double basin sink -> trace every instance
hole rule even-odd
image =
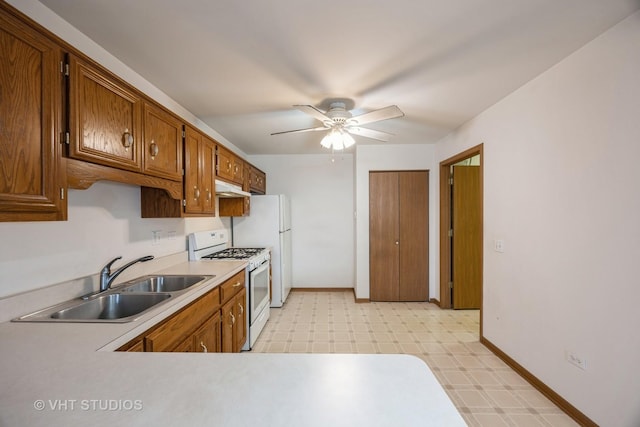
[[[168,301],[172,296],[186,291],[191,287],[205,282],[214,277],[213,275],[151,275],[138,278],[125,283],[115,288],[92,296],[86,299],[76,299],[14,319],[14,321],[45,322],[104,322],[119,323],[133,321],[149,310]]]

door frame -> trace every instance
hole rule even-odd
[[[440,206],[439,221],[440,225],[439,236],[440,280],[440,307],[449,309],[452,308],[451,299],[451,291],[448,284],[451,280],[451,245],[448,233],[450,228],[449,220],[451,212],[451,186],[449,185],[450,167],[461,161],[476,155],[480,155],[480,193],[481,213],[480,217],[483,224],[483,204],[484,198],[483,189],[484,163],[483,144],[479,144],[447,159],[440,162],[439,180]],[[481,279],[480,287],[481,291],[480,318],[480,336],[482,336],[483,279],[483,261],[484,243],[480,255]],[[481,229],[480,238],[484,242],[483,237],[484,224]]]

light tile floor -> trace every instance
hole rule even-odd
[[[307,292],[293,291],[283,307],[271,309],[271,317],[254,347],[254,352],[285,353],[403,353],[416,355],[427,363],[466,421],[469,426],[576,426],[575,422],[492,353],[478,341],[479,312],[472,310],[443,310],[431,303],[400,303],[378,302],[356,304],[352,292]]]

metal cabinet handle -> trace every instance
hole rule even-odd
[[[151,156],[151,158],[153,161],[158,154],[159,150],[159,149],[158,145],[152,140],[149,147]]]
[[[201,340],[200,345],[202,348],[204,353],[208,353],[208,350],[204,343]]]
[[[124,131],[122,139],[123,147],[124,145],[126,152],[133,145],[134,139],[130,132],[128,128]]]
[[[200,191],[195,185],[194,187],[194,199],[199,199],[200,195]]]
[[[244,314],[244,309],[243,305],[239,303],[238,305],[240,310],[240,315]]]
[[[233,285],[231,286],[235,288],[241,286],[242,284],[242,282],[237,282]]]
[[[207,196],[206,200],[209,201],[211,200],[212,193],[211,192],[209,189],[206,189]]]
[[[232,327],[235,323],[235,317],[232,312],[231,314],[230,312],[231,322],[230,327]]]
[[[231,170],[231,161],[227,161],[227,172],[230,172]]]
[[[395,241],[395,244],[398,245],[399,245],[399,241]]]

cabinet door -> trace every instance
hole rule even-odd
[[[220,352],[221,348],[221,319],[219,311],[211,318],[204,323],[193,335],[193,348],[195,352]]]
[[[24,24],[0,10],[0,105],[0,221],[66,220],[66,202],[62,198],[61,190],[65,187],[63,171],[60,167],[60,145],[56,139],[60,133],[62,107],[61,96],[63,77],[60,71],[62,52],[58,46]]]
[[[236,321],[234,325],[234,352],[240,352],[246,341],[247,335],[247,325],[246,318],[247,314],[246,309],[246,288],[243,288],[234,298],[236,317]]]
[[[216,174],[218,177],[231,182],[234,180],[234,175],[233,160],[234,156],[232,152],[231,152],[221,145],[217,145],[216,152]]]
[[[70,114],[70,130],[71,138],[68,156],[82,160],[137,172],[141,172],[141,111],[142,101],[137,94],[123,83],[118,81],[79,59],[70,56],[70,81],[69,92]]]
[[[186,127],[184,145],[185,159],[184,193],[185,203],[185,213],[202,213],[203,209],[202,200],[203,202],[203,193],[200,184],[201,159],[200,150],[202,138],[201,134],[188,127]]]
[[[143,154],[144,173],[173,180],[181,181],[183,169],[182,162],[182,123],[178,118],[159,108],[151,104],[145,103],[144,108],[144,141]]]
[[[184,195],[186,203],[185,209],[185,213],[215,215],[215,186],[214,178],[215,142],[190,127],[186,127],[185,134],[185,176]]]
[[[232,299],[222,306],[221,313],[221,348],[222,352],[234,352],[235,343],[234,334],[234,326],[236,322],[235,307],[235,299]]]
[[[244,161],[234,155],[233,160],[233,181],[241,186],[244,186]]]
[[[192,352],[196,351],[194,348],[194,344],[193,337],[189,337],[179,344],[172,350],[170,351],[175,352]]]
[[[250,167],[250,192],[257,194],[265,194],[266,190],[266,175],[261,171],[254,167]]]
[[[200,153],[201,153],[201,162],[202,170],[200,176],[200,186],[204,192],[202,196],[203,200],[202,212],[208,214],[215,215],[215,176],[214,172],[215,158],[215,142],[203,135]]]

